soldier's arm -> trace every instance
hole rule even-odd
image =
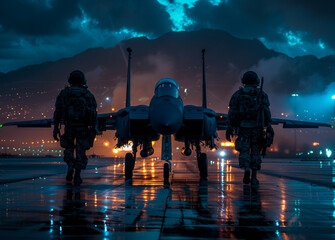
[[[62,110],[64,106],[64,91],[63,89],[57,97],[55,105],[55,109],[53,118],[54,120],[54,125],[55,127],[59,127],[59,125],[63,116],[62,117],[63,112]]]

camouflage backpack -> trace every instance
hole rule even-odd
[[[65,112],[66,110],[66,120],[71,123],[81,123],[90,124],[92,120],[93,116],[92,115],[93,113],[91,108],[87,89],[80,87],[73,86],[69,88],[68,89]]]
[[[260,89],[254,88],[244,88],[242,89],[241,89],[239,94],[238,97],[238,114],[240,119],[243,120],[257,120],[257,116],[259,108],[258,99],[257,101],[259,90]]]

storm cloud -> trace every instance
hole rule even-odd
[[[190,31],[207,28],[223,30],[239,38],[258,39],[267,47],[292,57],[306,55],[313,55],[320,58],[334,53],[335,45],[335,35],[332,30],[335,23],[335,3],[330,0],[317,1],[309,0],[274,0],[270,1],[262,0],[145,0],[138,1],[126,0],[101,0],[97,1],[81,0],[14,0],[0,2],[0,72],[7,72],[29,64],[35,64],[72,56],[90,48],[101,47],[110,48],[122,40],[142,36],[152,39],[159,37],[170,31]]]

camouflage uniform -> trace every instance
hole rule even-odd
[[[235,143],[235,149],[240,152],[239,159],[239,166],[244,169],[261,170],[261,161],[262,163],[260,152],[261,148],[260,144],[261,134],[262,130],[257,122],[259,118],[259,109],[260,105],[258,102],[258,97],[263,105],[264,123],[265,128],[271,125],[271,115],[269,107],[270,104],[266,93],[262,91],[259,97],[260,89],[255,85],[247,85],[233,94],[229,104],[228,121],[228,126],[233,128],[238,136],[238,137]]]
[[[58,127],[61,122],[65,125],[65,129],[64,133],[60,138],[60,143],[61,147],[65,148],[64,153],[64,161],[68,164],[69,168],[81,169],[85,169],[87,164],[87,157],[85,152],[93,146],[92,135],[93,133],[95,136],[95,128],[97,121],[97,114],[96,110],[97,106],[96,101],[92,93],[88,90],[86,85],[82,86],[75,86],[67,87],[61,91],[56,100],[54,116],[54,125]],[[68,111],[77,111],[69,108],[69,103],[73,97],[73,96],[82,98],[85,106],[81,106],[81,110],[85,112],[85,117],[81,117],[80,119],[72,119]],[[76,148],[76,158],[74,158],[74,151]]]

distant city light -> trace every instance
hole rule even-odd
[[[332,151],[330,149],[326,149],[326,154],[328,158],[330,158],[332,154]]]
[[[220,154],[221,157],[225,156],[227,154],[223,151],[221,151]]]
[[[300,96],[296,93],[294,93],[290,96],[296,97]]]
[[[321,145],[317,142],[313,142],[313,146],[316,146]]]
[[[110,97],[107,97],[105,98],[107,102],[108,101],[110,100]]]

